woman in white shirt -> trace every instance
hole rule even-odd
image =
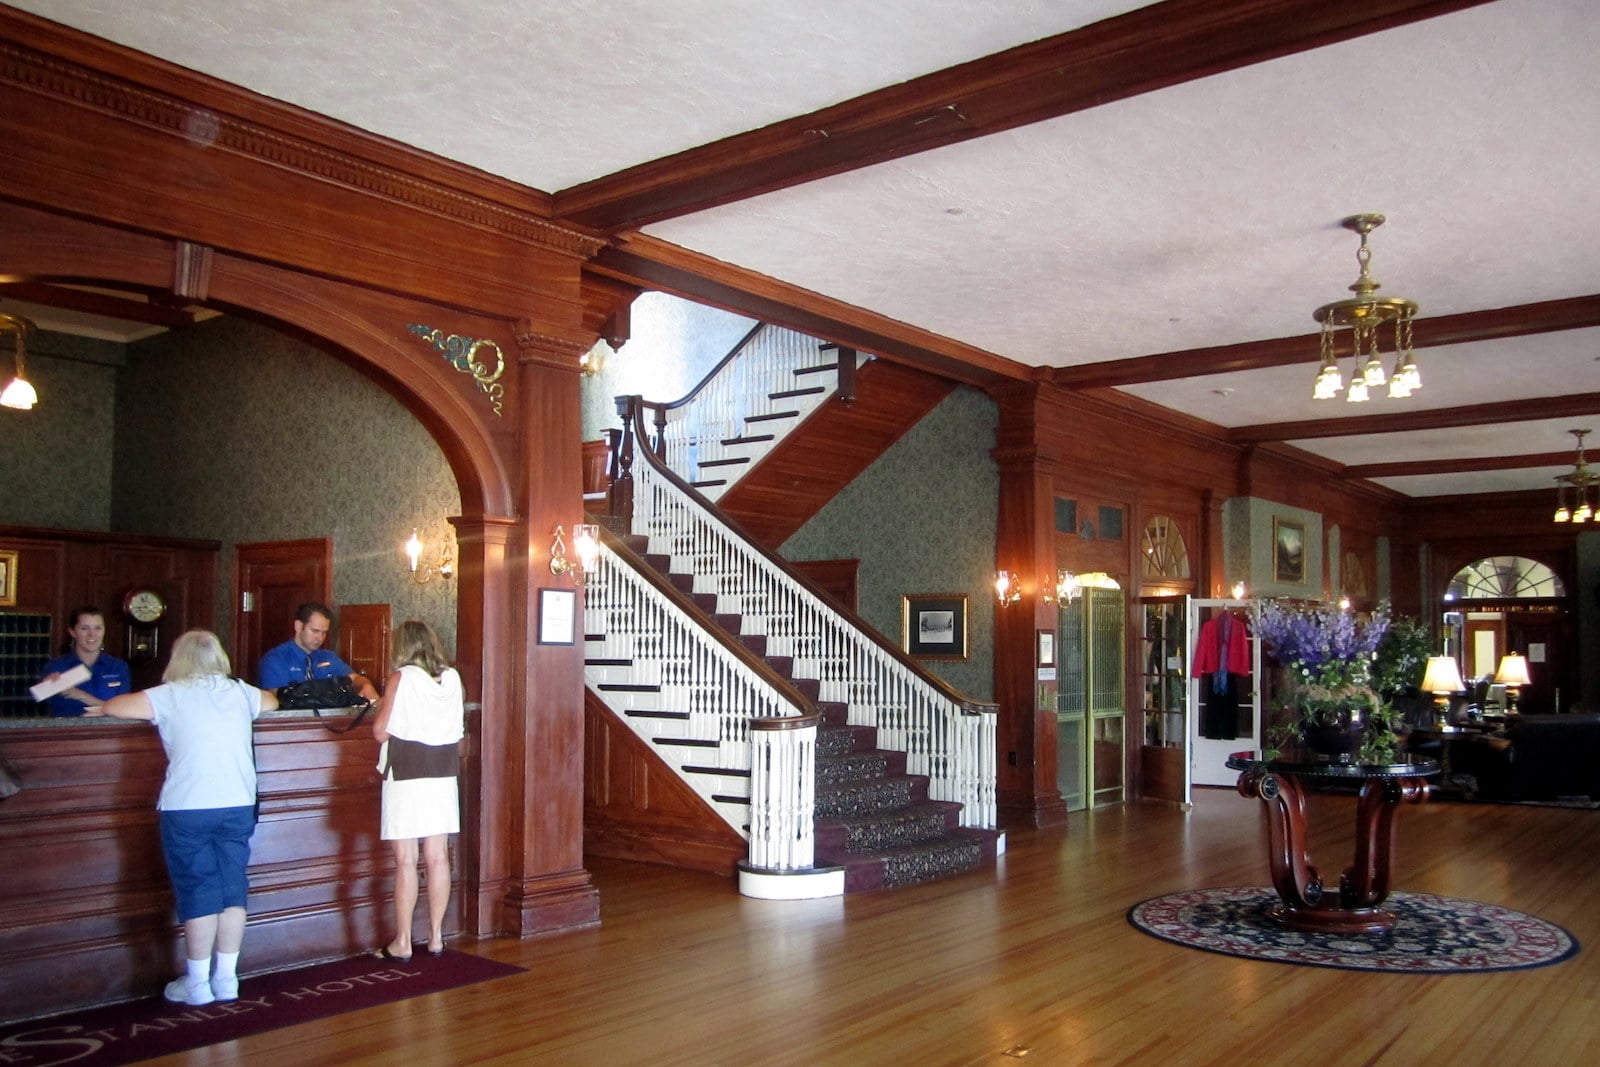
[[[162,847],[185,935],[187,974],[166,985],[163,996],[170,1001],[195,1005],[238,999],[237,962],[245,929],[250,842],[256,823],[257,790],[253,750],[253,723],[260,712],[277,708],[276,695],[232,678],[230,660],[214,633],[196,629],[182,634],[174,643],[162,686],[118,696],[85,713],[154,722],[169,760],[158,803]]]
[[[383,742],[377,769],[383,774],[380,838],[391,842],[396,860],[395,906],[396,934],[376,955],[406,962],[413,954],[412,933],[419,890],[418,873],[419,847],[426,874],[429,921],[428,952],[435,957],[443,953],[442,926],[449,903],[451,873],[447,837],[460,829],[458,790],[459,744],[464,734],[464,696],[460,675],[450,666],[436,634],[423,622],[409,619],[398,627],[393,638],[393,662],[400,665],[388,678],[373,727],[375,738]]]

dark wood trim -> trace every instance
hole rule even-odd
[[[195,318],[193,314],[175,306],[113,296],[104,293],[58,285],[30,282],[0,282],[0,298],[127,320],[174,329],[184,329],[193,325]]]
[[[1034,369],[1017,362],[729,264],[648,237],[632,237],[622,246],[604,249],[585,265],[585,275],[598,275],[647,289],[657,290],[787,328],[840,345],[871,353],[979,387],[1005,380],[1026,380]]]
[[[1481,471],[1519,469],[1535,467],[1569,465],[1575,461],[1575,452],[1567,451],[1500,457],[1474,457],[1350,465],[1343,468],[1336,476],[1349,479],[1410,476]]]
[[[1509,423],[1600,414],[1600,393],[1582,393],[1573,395],[1544,397],[1513,401],[1500,401],[1427,411],[1397,411],[1364,416],[1283,422],[1236,427],[1226,432],[1227,440],[1237,444],[1386,433]]]
[[[554,214],[573,223],[615,233],[845,172],[1061,116],[1184,82],[1474,6],[1485,0],[1350,0],[1336,5],[1317,0],[1170,0],[875,91],[832,106],[615,173],[557,193]]]
[[[1065,388],[1108,387],[1188,378],[1314,362],[1320,358],[1319,334],[1311,334],[1157,354],[1049,370],[1048,381]],[[1421,319],[1413,327],[1413,347],[1424,348],[1600,326],[1600,295],[1589,295],[1524,305]]]

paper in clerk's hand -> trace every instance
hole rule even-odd
[[[29,688],[29,692],[35,702],[42,701],[91,679],[91,671],[80,663],[52,681],[41,682]]]

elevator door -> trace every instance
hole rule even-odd
[[[1061,666],[1057,719],[1058,741],[1058,786],[1068,810],[1115,803],[1125,800],[1126,728],[1125,598],[1121,589],[1086,588],[1078,598],[1064,605],[1059,613]]]

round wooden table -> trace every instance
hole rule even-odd
[[[1393,842],[1393,819],[1399,803],[1424,803],[1430,791],[1425,778],[1438,774],[1439,762],[1430,758],[1390,764],[1343,763],[1311,759],[1262,758],[1259,752],[1235,752],[1225,766],[1240,771],[1237,788],[1241,796],[1261,798],[1268,814],[1267,835],[1271,876],[1282,902],[1272,910],[1273,919],[1295,929],[1331,932],[1376,932],[1392,927],[1397,917],[1381,907],[1388,895]],[[1357,809],[1355,862],[1342,873],[1336,893],[1326,889],[1306,850],[1306,807],[1304,782],[1313,780],[1360,781]]]

